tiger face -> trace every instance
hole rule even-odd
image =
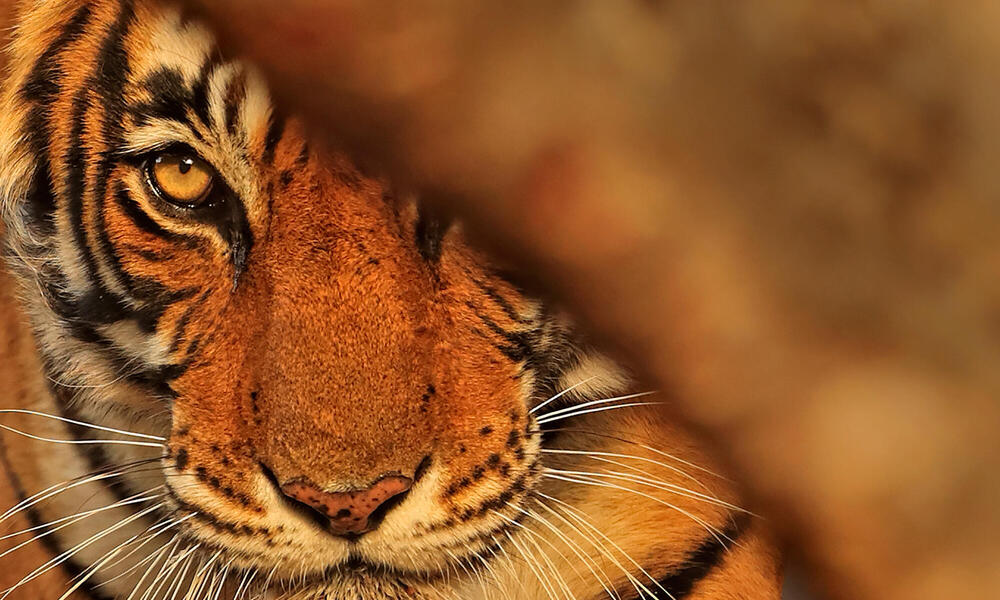
[[[564,318],[505,280],[482,254],[468,245],[459,226],[441,221],[415,198],[397,195],[387,183],[362,173],[342,154],[308,145],[305,124],[276,110],[260,77],[247,65],[222,57],[207,30],[175,9],[142,0],[45,0],[26,6],[13,44],[0,143],[0,181],[8,252],[33,329],[52,407],[65,419],[108,427],[86,435],[114,441],[85,457],[95,469],[118,468],[111,496],[120,530],[72,554],[102,591],[121,598],[220,597],[316,598],[547,597],[678,597],[692,592],[703,578],[668,589],[663,580],[685,572],[685,557],[706,548],[713,566],[723,562],[745,516],[722,479],[704,485],[683,460],[653,446],[666,433],[690,459],[690,441],[643,402],[628,396],[627,379],[611,363],[583,344]],[[763,591],[774,561],[759,548],[749,553]],[[103,527],[75,523],[66,548]],[[596,456],[607,462],[580,466]]]

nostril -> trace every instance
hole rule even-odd
[[[305,512],[327,530],[336,535],[352,538],[375,529],[389,511],[404,500],[414,482],[409,478],[397,475],[383,477],[367,489],[338,492],[328,492],[303,477],[280,485],[275,475],[265,465],[261,465],[263,472],[290,501],[292,505],[309,510]]]
[[[289,506],[295,509],[304,517],[315,522],[319,528],[325,529],[328,525],[329,521],[327,516],[321,513],[308,504],[294,499],[286,495],[286,498],[289,502]],[[271,483],[276,491],[282,492],[280,483],[276,475],[266,464],[259,462],[259,466],[263,474]]]

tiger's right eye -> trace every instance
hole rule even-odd
[[[206,161],[191,153],[163,153],[155,155],[148,166],[148,177],[150,185],[159,196],[169,202],[187,208],[197,208],[206,204],[212,191],[215,178],[214,170]]]

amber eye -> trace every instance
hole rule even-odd
[[[162,198],[172,203],[189,207],[199,207],[205,204],[212,190],[214,179],[214,171],[210,165],[196,155],[187,153],[164,153],[155,156],[149,165],[148,171],[151,184]]]

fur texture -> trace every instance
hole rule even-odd
[[[87,596],[121,598],[553,598],[777,598],[777,560],[759,522],[741,509],[731,483],[711,473],[711,459],[655,408],[626,397],[630,382],[614,364],[586,347],[565,319],[503,279],[462,237],[460,228],[437,222],[413,199],[396,197],[385,183],[363,175],[339,154],[310,149],[301,122],[275,114],[262,81],[248,66],[221,58],[208,31],[179,12],[144,0],[39,0],[25,4],[12,47],[0,127],[0,195],[12,281],[4,279],[2,380],[17,408],[75,420],[75,424],[23,412],[0,415],[5,426],[40,437],[90,443],[71,445],[38,442],[4,431],[4,470],[22,497],[55,486],[50,497],[6,517],[27,527],[50,523],[45,542],[76,581],[62,581],[50,571],[12,591],[56,599],[76,582]],[[309,511],[281,495],[280,486],[297,481],[332,493],[363,489],[385,476],[412,478],[414,486],[373,531],[352,539],[329,534]],[[158,194],[147,164],[166,151],[196,154],[216,170],[211,202],[203,208],[182,207]],[[19,551],[0,555],[1,582],[14,587],[38,566],[38,555]]]

